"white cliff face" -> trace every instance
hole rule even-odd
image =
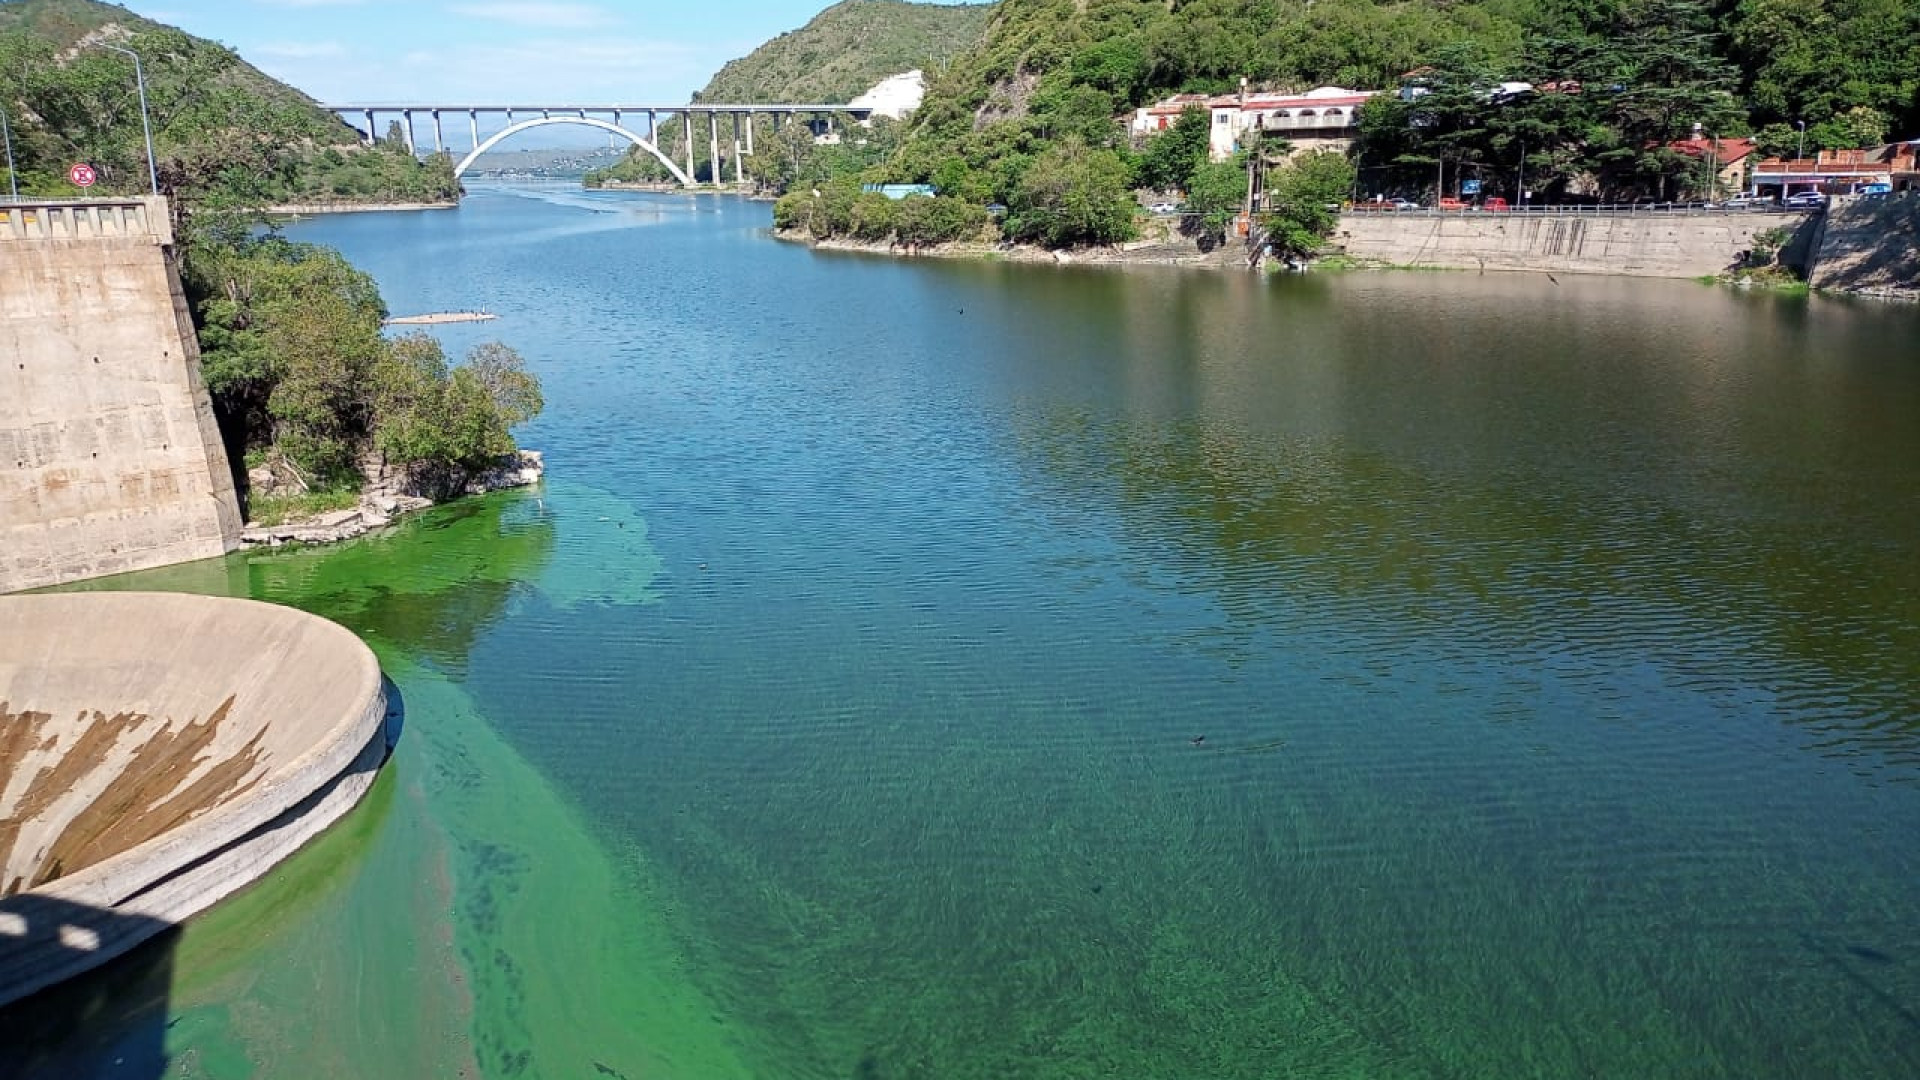
[[[925,79],[922,71],[917,69],[886,78],[850,102],[852,106],[872,109],[875,115],[898,119],[919,107],[925,95]]]

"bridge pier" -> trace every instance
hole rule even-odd
[[[433,121],[434,133],[434,146],[436,154],[445,150],[442,123],[441,110],[436,108],[431,111]]]
[[[481,141],[478,132],[477,113],[478,109],[469,109],[468,112],[470,123],[470,128],[471,140],[470,149],[477,149]]]
[[[417,155],[416,142],[414,127],[414,113],[411,109],[403,111],[405,140],[408,153],[412,155]]]
[[[695,165],[692,122],[694,114],[689,110],[682,113],[686,160],[686,166],[685,170],[690,186],[696,183],[695,176]]]
[[[377,143],[378,137],[375,112],[368,108],[364,113],[366,123],[365,138],[367,146],[372,147]]]

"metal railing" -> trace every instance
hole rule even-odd
[[[1478,205],[1455,207],[1423,207],[1412,209],[1367,208],[1368,204],[1358,204],[1342,209],[1342,213],[1358,216],[1476,216],[1586,217],[1649,216],[1738,216],[1758,213],[1805,214],[1817,211],[1818,207],[1789,207],[1773,202],[1762,202],[1730,207],[1721,204],[1666,202],[1656,203],[1552,205],[1529,204],[1492,209]]]

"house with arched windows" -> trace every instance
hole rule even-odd
[[[1144,136],[1169,127],[1183,109],[1197,105],[1206,108],[1210,117],[1210,155],[1215,162],[1227,159],[1255,133],[1288,141],[1296,154],[1317,150],[1346,151],[1358,133],[1359,108],[1378,92],[1323,86],[1299,95],[1249,91],[1201,100],[1197,95],[1182,95],[1137,111],[1132,126],[1136,135]]]

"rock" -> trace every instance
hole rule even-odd
[[[396,493],[392,474],[386,472],[381,483],[370,485],[355,508],[334,511],[302,521],[270,526],[250,524],[241,532],[243,545],[277,547],[287,543],[328,543],[356,537],[391,524],[395,517],[435,505],[430,498]],[[470,479],[465,490],[475,494],[538,483],[544,474],[544,458],[538,451],[524,450],[501,459],[494,467]]]

